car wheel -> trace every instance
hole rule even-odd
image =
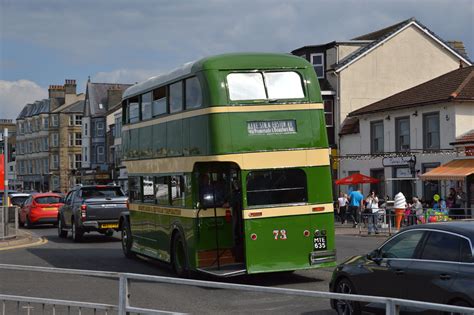
[[[177,233],[173,239],[172,246],[172,267],[176,274],[180,277],[188,277],[189,273],[187,259],[184,242],[182,237],[180,233]]]
[[[129,222],[125,219],[123,222],[122,231],[121,230],[122,242],[121,240],[122,245],[122,249],[125,256],[125,257],[129,258],[133,258],[137,255],[131,250],[133,241],[132,238],[130,226]]]
[[[334,300],[334,304],[336,312],[340,315],[345,315],[360,314],[360,306],[358,302],[346,300]],[[344,278],[340,280],[336,283],[335,290],[336,293],[352,294],[356,294],[353,284],[349,280]]]
[[[459,306],[466,307],[471,307],[471,305],[467,302],[463,300],[457,300],[448,304],[455,306]],[[450,315],[460,315],[465,313],[463,313],[451,312],[447,312],[443,314]]]
[[[67,230],[64,230],[63,225],[62,215],[58,217],[57,227],[58,237],[62,238],[66,238],[68,233]]]
[[[79,227],[78,226],[77,222],[76,222],[73,217],[72,222],[72,232],[71,230],[72,237],[74,242],[81,242],[84,233],[82,229]]]

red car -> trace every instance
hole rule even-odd
[[[23,204],[20,211],[20,215],[19,220],[20,226],[24,226],[28,228],[35,224],[57,224],[58,209],[64,204],[61,201],[62,196],[58,194],[54,193],[39,193],[30,196]]]

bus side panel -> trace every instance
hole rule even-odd
[[[294,149],[296,143],[300,149],[311,148],[324,148],[328,146],[324,122],[324,114],[323,110],[300,110],[296,111],[278,111],[243,113],[232,113],[214,114],[210,116],[211,128],[212,150],[211,154],[221,154],[243,152],[249,152],[266,150],[270,151],[288,149]],[[250,134],[248,128],[248,123],[258,121],[295,121],[296,125],[296,132],[292,133],[264,134]]]
[[[331,171],[330,166],[320,166],[316,167],[312,167],[304,168],[307,178],[308,202],[312,204],[315,203],[333,203],[332,187],[331,182]]]
[[[314,234],[315,230],[326,230],[327,240],[327,250],[335,250],[333,211],[327,213],[306,215],[251,219],[245,220],[245,235],[246,255],[247,273],[254,273],[304,269],[333,266],[335,262],[328,262],[316,265],[310,264],[310,256],[314,249]],[[305,236],[305,230],[310,231],[309,236]],[[252,239],[252,234],[256,234],[256,239]]]

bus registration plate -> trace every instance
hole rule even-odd
[[[314,250],[326,250],[327,248],[327,241],[326,236],[315,236],[314,239]]]

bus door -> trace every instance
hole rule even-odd
[[[198,228],[197,265],[199,270],[221,276],[233,275],[245,272],[243,239],[243,225],[240,168],[234,163],[200,163],[195,174],[197,178],[199,202]]]

